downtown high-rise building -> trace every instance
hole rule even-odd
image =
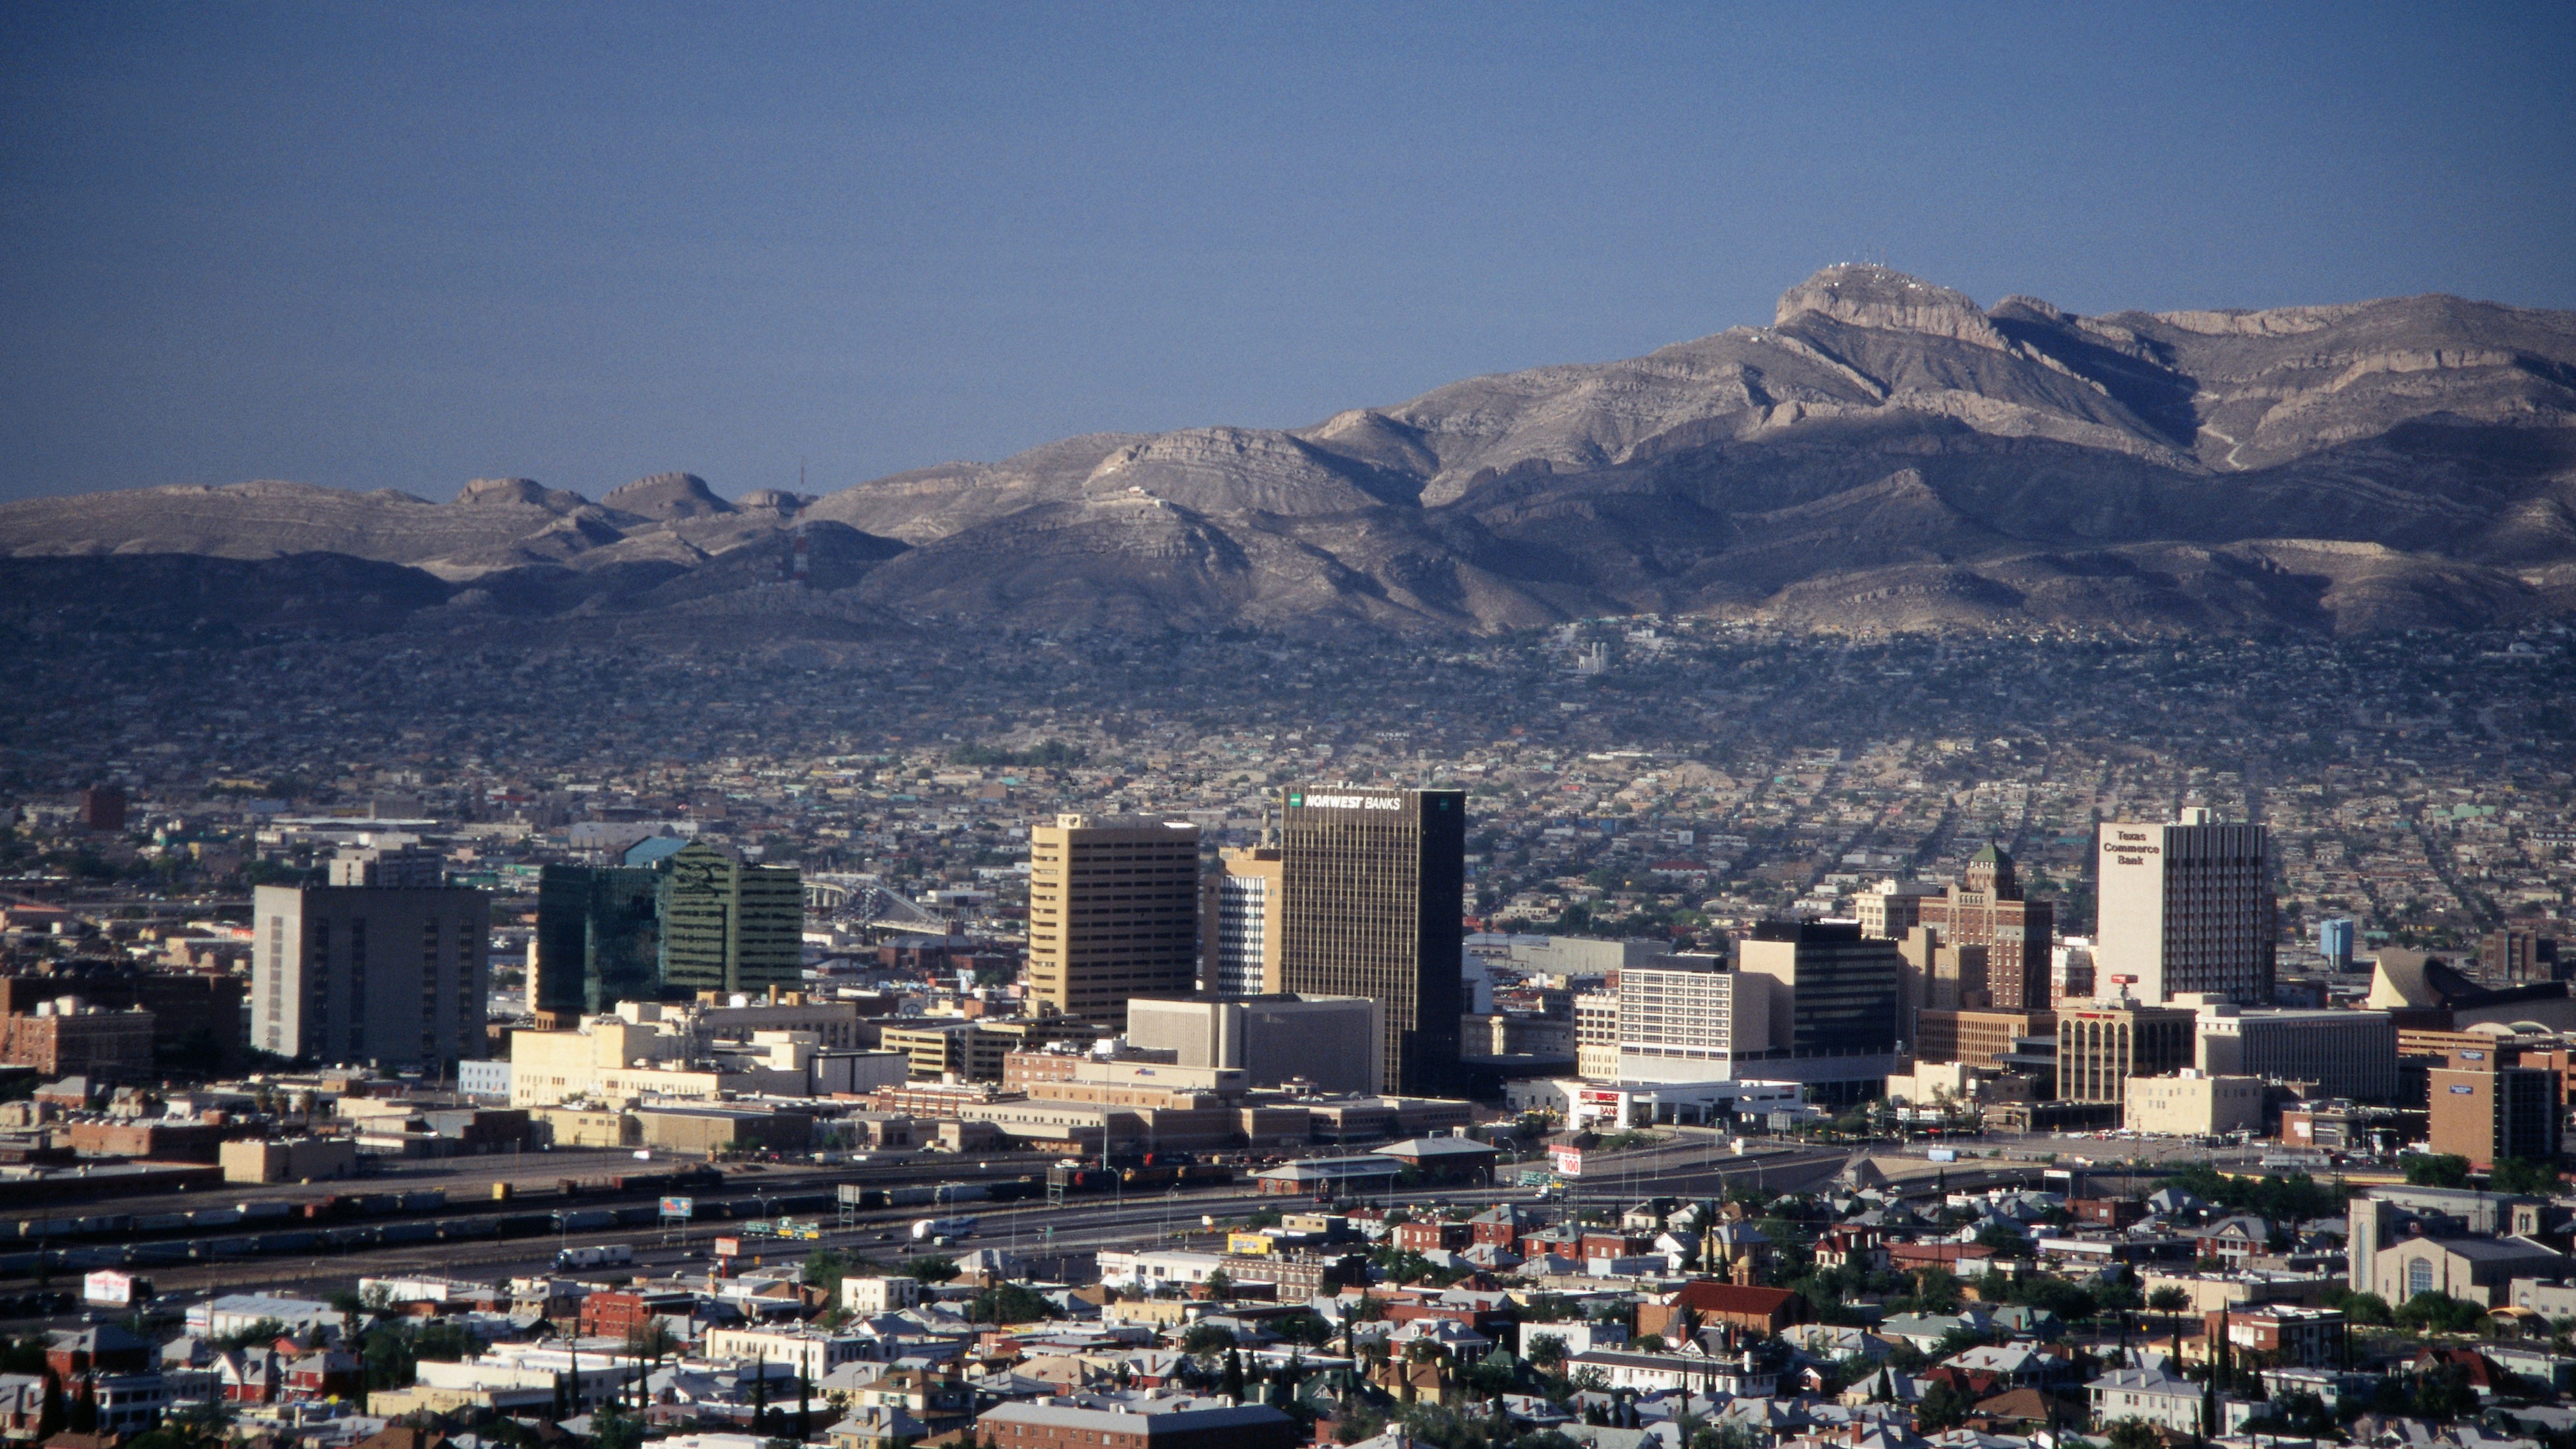
[[[2054,918],[2050,902],[2025,900],[2011,855],[1991,843],[1972,856],[1962,881],[1942,895],[1923,899],[1919,905],[1918,923],[1933,928],[1944,945],[1985,948],[1984,987],[1992,1009],[2012,1011],[2047,1009],[2053,1005],[2050,976]]]
[[[658,967],[662,985],[685,992],[758,992],[774,987],[793,991],[802,985],[803,903],[802,873],[795,867],[746,864],[702,842],[693,842],[669,856],[656,887],[659,919]]]
[[[1277,919],[1283,894],[1281,853],[1274,846],[1220,849],[1217,869],[1206,877],[1201,913],[1202,955],[1201,990],[1219,997],[1245,997],[1281,992],[1282,933]]]
[[[1123,1032],[1131,997],[1189,995],[1197,989],[1200,945],[1200,830],[1193,824],[1142,817],[1096,817],[1066,813],[1031,830],[1028,974],[1031,991],[1041,1007]]]
[[[2123,995],[2154,1005],[2186,993],[2216,994],[2246,1005],[2270,1004],[2275,962],[2273,899],[2268,880],[2266,826],[2215,823],[2206,809],[2194,808],[2172,823],[2104,822],[2098,834],[2095,997],[2108,1000]]]
[[[253,900],[252,1047],[278,1055],[329,1063],[371,1062],[431,1065],[484,1054],[486,1045],[490,895],[473,889],[342,886],[259,886]]]
[[[534,978],[529,993],[532,1009],[570,1018],[613,1011],[618,1002],[656,1000],[661,988],[659,893],[663,875],[652,868],[547,864],[539,872]]]
[[[1462,992],[1465,794],[1456,790],[1397,790],[1333,785],[1289,788],[1283,798],[1279,924],[1282,989],[1300,994],[1368,997],[1382,1004],[1384,1079],[1392,1091],[1415,1095],[1442,1095],[1456,1089]]]

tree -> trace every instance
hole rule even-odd
[[[1220,1269],[1210,1273],[1204,1281],[1209,1298],[1213,1300],[1226,1300],[1232,1297],[1234,1285],[1230,1276]]]
[[[959,1268],[953,1259],[939,1256],[925,1256],[912,1259],[902,1266],[901,1272],[928,1285],[947,1284],[958,1276]]]
[[[2485,1316],[2485,1309],[2474,1302],[2452,1298],[2441,1293],[2429,1290],[2418,1294],[2396,1309],[2392,1317],[2398,1326],[2422,1332],[2471,1333]]]
[[[2394,1322],[2391,1306],[2378,1295],[2370,1293],[2354,1293],[2339,1284],[2328,1289],[2323,1296],[2323,1306],[2344,1312],[2348,1323],[2356,1325],[2388,1325]]]
[[[2032,1257],[2033,1250],[2029,1239],[2019,1232],[2000,1223],[1994,1223],[1978,1232],[1975,1242],[2005,1257]]]
[[[2106,1436],[2110,1449],[2161,1449],[2161,1441],[2154,1427],[2141,1419],[2132,1417],[2122,1419],[2108,1426]]]
[[[839,1249],[826,1248],[810,1253],[803,1266],[802,1281],[808,1286],[819,1288],[832,1298],[838,1299],[841,1280],[851,1271],[852,1264],[848,1254]]]
[[[2497,1192],[2547,1196],[2554,1196],[2563,1189],[2563,1178],[2559,1169],[2550,1162],[2513,1158],[2498,1160],[2490,1174],[2490,1186]]]
[[[2462,1188],[2468,1185],[2470,1170],[2469,1158],[2454,1154],[2416,1154],[2404,1158],[2405,1177],[2409,1185],[2448,1188]]]
[[[1231,1330],[1216,1324],[1200,1323],[1192,1326],[1184,1335],[1181,1342],[1182,1351],[1192,1356],[1204,1358],[1232,1351],[1238,1342]]]
[[[1239,1351],[1229,1346],[1226,1353],[1221,1389],[1222,1395],[1232,1402],[1240,1405],[1245,1398],[1246,1384],[1243,1364]]]
[[[2184,1289],[2173,1286],[2159,1288],[2146,1297],[2147,1308],[2165,1317],[2168,1328],[2178,1331],[2174,1321],[2178,1315],[2190,1307],[2190,1296]]]
[[[1562,1365],[1566,1357],[1566,1344],[1562,1336],[1554,1334],[1537,1334],[1527,1346],[1527,1357],[1530,1362],[1544,1370],[1552,1371]]]
[[[644,1425],[640,1418],[623,1413],[613,1403],[600,1409],[594,1416],[592,1423],[593,1449],[636,1449],[643,1443]]]
[[[1915,1407],[1917,1431],[1925,1435],[1959,1427],[1974,1407],[1968,1396],[1945,1380],[1936,1380],[1922,1396]]]
[[[2414,1394],[2414,1411],[2418,1416],[2433,1422],[2442,1422],[2474,1413],[2478,1406],[2477,1395],[2469,1383],[2467,1373],[2460,1365],[2445,1362],[2419,1376]]]
[[[969,1303],[968,1320],[995,1323],[1023,1323],[1047,1319],[1054,1316],[1054,1307],[1043,1295],[1022,1284],[1007,1282],[995,1288],[982,1291]]]

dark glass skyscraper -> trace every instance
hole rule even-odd
[[[1384,1080],[1399,1093],[1437,1095],[1455,1091],[1460,1045],[1465,794],[1454,790],[1389,790],[1320,785],[1286,790],[1281,827],[1281,973],[1283,990],[1295,993],[1370,997],[1383,1005]]]
[[[660,973],[663,986],[680,991],[754,992],[771,986],[795,990],[802,981],[803,891],[800,872],[794,867],[769,867],[740,863],[704,843],[693,843],[670,856],[660,880]]]
[[[530,990],[532,1008],[568,1015],[603,1013],[625,1000],[655,1000],[661,986],[658,892],[662,874],[649,868],[546,865],[539,877],[536,978]]]

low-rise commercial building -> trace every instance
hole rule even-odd
[[[1301,1079],[1326,1092],[1377,1092],[1383,1089],[1383,1060],[1373,1061],[1383,1027],[1383,1006],[1367,997],[1273,993],[1220,1000],[1139,998],[1129,1002],[1126,1037],[1133,1046],[1150,1051],[1171,1051],[1179,1066],[1239,1070],[1250,1088],[1273,1088]]]
[[[218,1154],[225,1182],[254,1184],[313,1181],[341,1178],[356,1173],[358,1154],[355,1142],[345,1138],[305,1138],[286,1140],[239,1139],[223,1143]]]
[[[2213,998],[2199,1005],[2196,1024],[2198,1068],[2213,1075],[2240,1075],[2270,1081],[2315,1083],[2322,1094],[2369,1102],[2392,1101],[2398,1089],[2397,1032],[2394,1018],[2386,1011],[2324,1010],[2249,1010]]]
[[[2133,1131],[2171,1136],[2202,1137],[2261,1127],[2265,1095],[2264,1082],[2250,1076],[2208,1076],[2195,1069],[2185,1069],[2171,1076],[2127,1078],[2124,1100],[2124,1127]]]
[[[1296,1421],[1278,1409],[1262,1404],[1233,1405],[1215,1398],[1157,1398],[1140,1396],[1121,1400],[1110,1407],[1080,1407],[1073,1399],[1053,1397],[1032,1402],[1002,1404],[984,1412],[976,1421],[974,1442],[981,1449],[1295,1449],[1300,1437]]]
[[[2542,1163],[2558,1156],[2563,1111],[2558,1074],[2548,1069],[2516,1066],[2482,1070],[2434,1069],[2428,1072],[2429,1097],[2428,1134],[2433,1152],[2467,1157],[2475,1169],[2485,1170],[2508,1158]]]

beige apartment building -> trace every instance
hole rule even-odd
[[[1200,897],[1199,828],[1142,817],[1094,817],[1064,813],[1054,823],[1032,826],[1028,971],[1031,989],[1041,1008],[1123,1031],[1129,997],[1190,993],[1197,989]]]

